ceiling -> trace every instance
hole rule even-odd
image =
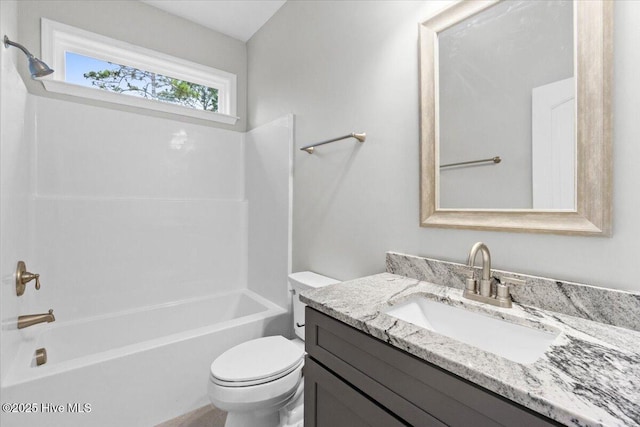
[[[277,11],[287,0],[140,0],[145,3],[165,11],[245,42],[249,40]]]

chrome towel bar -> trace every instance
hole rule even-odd
[[[305,151],[311,155],[314,151],[315,147],[345,139],[351,138],[355,138],[360,142],[364,142],[366,139],[366,133],[353,133],[342,136],[324,141],[308,145],[299,149]]]
[[[444,165],[440,165],[440,168],[448,167],[465,165],[481,163],[486,163],[491,162],[495,164],[500,163],[502,160],[500,156],[496,156],[492,158],[478,160],[462,162],[446,164]]]

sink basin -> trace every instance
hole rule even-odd
[[[529,364],[533,363],[544,354],[559,333],[546,331],[515,324],[464,309],[437,302],[423,297],[411,299],[403,303],[384,310],[386,314],[462,342],[521,364]]]

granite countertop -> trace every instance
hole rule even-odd
[[[383,273],[302,292],[300,299],[311,307],[368,334],[559,422],[572,426],[640,426],[640,332],[515,303],[511,309],[499,308],[462,298],[462,290],[388,273]],[[523,365],[390,316],[382,312],[386,308],[403,302],[417,295],[539,329],[559,330],[560,334],[544,355],[532,364]]]

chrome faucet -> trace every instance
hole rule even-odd
[[[487,246],[481,242],[477,242],[471,249],[468,257],[467,264],[472,270],[471,277],[466,280],[466,287],[463,293],[463,297],[501,307],[509,308],[513,305],[508,286],[497,282],[491,278],[491,259],[490,252]],[[473,276],[473,269],[478,251],[482,252],[482,277],[478,283]],[[494,285],[495,281],[495,292],[493,291]]]
[[[25,328],[37,324],[45,322],[49,323],[55,321],[55,318],[53,314],[53,309],[49,309],[48,313],[40,314],[28,315],[18,316],[18,329]]]

